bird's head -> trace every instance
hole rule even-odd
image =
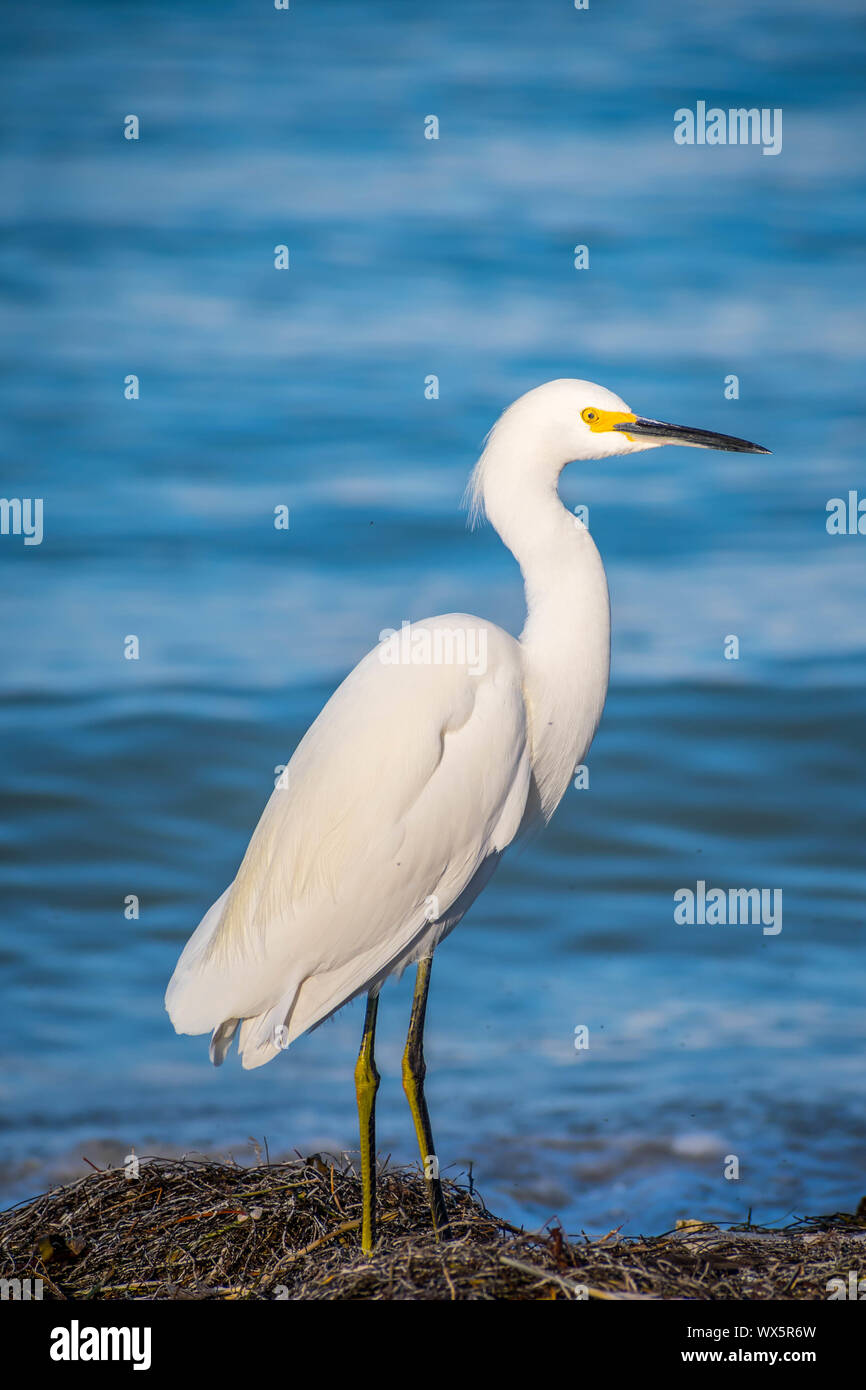
[[[467,487],[467,499],[473,523],[486,511],[501,532],[509,511],[525,506],[529,481],[546,488],[555,488],[560,473],[568,462],[599,459],[639,452],[669,444],[701,448],[765,454],[771,451],[741,438],[689,426],[674,425],[634,413],[620,397],[598,384],[578,379],[558,379],[535,388],[517,399],[503,414],[492,429]]]
[[[595,383],[574,379],[562,379],[547,383],[529,392],[513,404],[503,419],[514,413],[524,418],[531,413],[551,448],[560,452],[562,462],[596,459],[638,452],[668,444],[746,453],[770,453],[768,449],[740,438],[699,428],[672,424],[634,413],[618,395]]]

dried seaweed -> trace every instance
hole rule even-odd
[[[100,1170],[0,1214],[0,1278],[42,1278],[44,1298],[75,1300],[225,1299],[359,1300],[827,1299],[827,1281],[866,1266],[866,1210],[795,1223],[782,1231],[743,1226],[727,1230],[685,1222],[684,1228],[651,1238],[567,1238],[559,1225],[536,1233],[521,1231],[492,1214],[474,1193],[452,1181],[444,1182],[453,1238],[438,1244],[433,1236],[424,1181],[415,1169],[385,1169],[378,1179],[380,1235],[373,1257],[364,1257],[359,1250],[361,1187],[353,1168],[316,1155],[309,1159],[247,1167],[191,1158],[142,1160],[136,1178],[122,1168]]]

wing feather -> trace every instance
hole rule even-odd
[[[521,825],[529,791],[530,768],[519,644],[501,629],[465,615],[449,615],[414,625],[413,630],[466,625],[485,633],[486,663],[479,672],[458,661],[438,665],[383,661],[381,647],[368,654],[343,682],[304,737],[262,815],[234,881],[190,939],[169,986],[166,1003],[178,1032],[218,1031],[215,1060],[220,1060],[231,1039],[229,1024],[242,1019],[239,1043],[245,1066],[258,1065],[276,1055],[275,1029],[284,1024],[283,1046],[402,964],[434,920],[450,930],[449,915],[480,875],[482,879]]]

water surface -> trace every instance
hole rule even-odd
[[[571,470],[562,483],[567,505],[585,504],[608,569],[613,605],[613,684],[585,790],[569,791],[549,832],[504,867],[436,959],[428,1030],[429,1096],[442,1163],[473,1177],[494,1209],[536,1225],[557,1213],[569,1230],[660,1230],[680,1218],[782,1220],[791,1212],[851,1209],[864,1191],[864,537],[827,535],[826,500],[863,484],[863,30],[854,3],[621,4],[587,10],[448,1],[423,9],[382,2],[271,10],[255,4],[48,5],[10,15],[0,94],[3,495],[44,498],[44,543],[0,536],[0,735],[2,739],[0,1189],[8,1202],[127,1151],[252,1154],[249,1135],[273,1154],[355,1146],[352,1069],[363,1017],[359,1002],[259,1072],[210,1068],[204,1039],[176,1038],[161,1007],[165,984],[186,936],[232,876],[275,776],[335,685],[387,626],[466,608],[520,631],[523,602],[517,568],[490,530],[468,534],[459,497],[486,430],[513,396],[552,376],[584,376],[608,384],[640,412],[740,434],[773,448],[769,458],[671,450]],[[698,101],[784,109],[783,153],[673,145],[673,110]],[[695,882],[783,890],[783,930],[676,925],[672,895]],[[385,988],[380,1027],[379,1148],[402,1162],[415,1154],[398,1075],[410,980]],[[273,270],[275,244],[291,247],[291,271]],[[141,140],[121,138],[127,113],[140,115]],[[573,270],[574,245],[590,246],[590,270]],[[141,400],[123,399],[126,374],[140,376]],[[122,659],[126,635],[140,637],[140,661]],[[440,140],[422,138],[427,114],[440,116]],[[739,1156],[740,1181],[723,1179],[726,1155]],[[271,525],[278,504],[291,508],[287,533]],[[140,897],[140,919],[124,919],[126,895]],[[590,1050],[574,1050],[577,1026],[590,1027]]]

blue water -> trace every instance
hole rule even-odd
[[[864,34],[859,3],[799,0],[534,5],[439,0],[435,6],[298,2],[285,14],[263,4],[48,4],[8,13],[0,89],[2,493],[44,499],[43,544],[0,535],[0,736],[2,740],[0,1174],[5,1202],[129,1152],[253,1155],[250,1136],[276,1154],[356,1145],[352,1069],[362,1020],[359,1002],[259,1072],[210,1068],[204,1039],[176,1038],[161,1007],[165,984],[186,936],[232,876],[275,776],[335,685],[387,626],[467,607],[519,632],[523,600],[516,567],[489,529],[469,535],[458,502],[484,433],[510,399],[551,376],[587,376],[616,390],[639,412],[739,434],[773,448],[769,457],[668,450],[570,470],[562,486],[568,505],[584,504],[607,565],[613,602],[613,684],[585,790],[570,790],[548,832],[501,872],[436,958],[428,1028],[429,1098],[442,1163],[473,1178],[494,1209],[535,1226],[557,1213],[568,1230],[661,1230],[683,1216],[733,1220],[852,1208],[866,1189],[866,1016],[863,971],[866,537],[827,535],[826,501],[864,492]],[[783,150],[674,145],[673,110],[699,101],[783,109]],[[696,883],[783,890],[783,930],[677,925],[673,892]],[[379,1149],[402,1162],[416,1153],[398,1074],[411,982],[386,987],[380,1017]],[[141,117],[140,141],[121,138],[126,114]],[[273,270],[275,244],[290,246],[291,270]],[[123,399],[126,374],[140,375],[141,400]],[[590,269],[573,269],[574,245],[590,246]],[[140,661],[123,660],[126,635],[140,637]],[[292,512],[287,533],[271,525],[279,503]],[[127,894],[141,898],[140,920],[124,919]],[[439,141],[422,138],[429,113],[440,117]],[[726,1155],[739,1157],[739,1181],[723,1177]],[[427,375],[440,377],[439,400],[424,399]],[[723,659],[727,636],[739,636],[739,660]],[[590,1027],[589,1051],[573,1047],[579,1024]]]

